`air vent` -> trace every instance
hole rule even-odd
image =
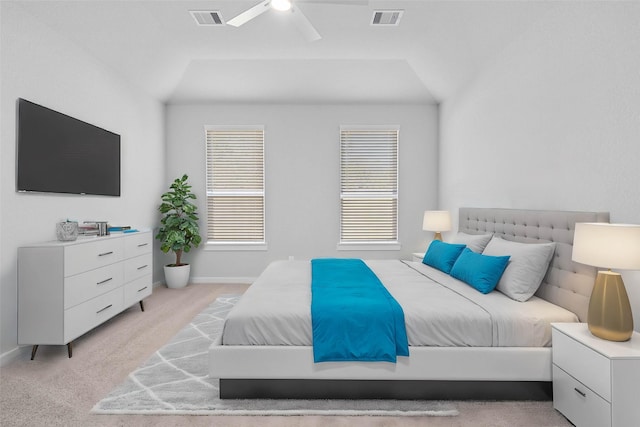
[[[398,26],[401,18],[404,12],[403,10],[375,10],[372,15],[371,25],[378,26]]]
[[[225,24],[219,11],[189,11],[199,26],[212,26],[225,25]]]

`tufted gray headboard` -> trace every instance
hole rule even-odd
[[[483,234],[492,233],[507,240],[529,243],[544,242],[556,242],[556,250],[546,275],[536,294],[537,296],[569,310],[575,313],[583,323],[587,318],[588,304],[597,271],[592,267],[572,262],[572,248],[575,222],[609,222],[609,212],[583,212],[528,210],[461,207],[459,211],[459,231],[471,234]]]

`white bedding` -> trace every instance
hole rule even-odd
[[[551,345],[551,322],[578,322],[576,314],[534,296],[527,302],[517,302],[496,291],[484,295],[464,283],[421,263],[395,260],[371,260],[366,262],[404,309],[409,346],[446,346],[503,347],[542,347]],[[277,261],[270,264],[244,295],[228,315],[225,325],[222,340],[222,345],[278,345],[311,346],[312,341],[310,304],[311,300],[311,267],[309,261]]]

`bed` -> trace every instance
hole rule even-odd
[[[372,269],[404,310],[410,353],[409,357],[399,357],[396,362],[336,362],[314,363],[310,319],[310,267],[308,261],[277,261],[269,265],[229,314],[223,332],[209,349],[209,375],[220,380],[220,397],[225,398],[399,398],[441,399],[458,398],[507,399],[547,399],[551,392],[551,322],[585,321],[589,298],[596,269],[570,261],[575,222],[608,222],[608,213],[519,210],[482,208],[460,208],[458,232],[466,236],[488,236],[509,242],[553,245],[552,255],[541,283],[534,296],[523,302],[496,291],[483,294],[448,274],[419,262],[395,260],[367,260],[366,264]],[[450,298],[456,298],[453,303],[446,305]],[[432,301],[429,307],[422,301]]]

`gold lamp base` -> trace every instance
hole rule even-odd
[[[631,338],[633,331],[633,321],[631,307],[621,274],[609,271],[599,271],[597,275],[594,287],[590,299],[588,313],[588,328],[593,335],[606,340],[613,341],[626,341]]]
[[[435,232],[434,239],[432,240],[436,240],[443,241],[441,232]]]

